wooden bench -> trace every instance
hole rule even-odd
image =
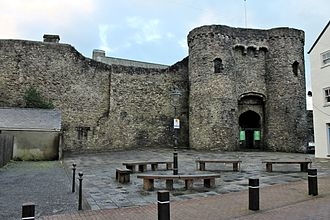
[[[206,169],[205,164],[208,163],[222,163],[226,164],[229,163],[233,164],[233,171],[239,171],[240,169],[240,165],[242,161],[240,160],[223,160],[209,159],[201,160],[203,159],[200,159],[196,160],[196,163],[199,164],[199,170],[201,171],[205,171]],[[198,170],[198,167],[197,168]]]
[[[141,161],[139,162],[124,162],[123,165],[127,167],[126,168],[132,171],[133,173],[136,172],[136,166],[138,166],[138,170],[139,172],[143,172],[147,171],[147,165],[151,165],[151,170],[154,171],[158,170],[158,165],[161,164],[165,164],[166,166],[166,170],[171,170],[173,166],[173,161]]]
[[[308,165],[312,163],[312,161],[310,160],[296,160],[280,161],[274,161],[270,160],[272,161],[263,161],[261,162],[266,164],[266,171],[268,172],[272,172],[272,165],[275,164],[300,164],[300,168],[301,172],[307,172],[308,168]]]
[[[117,168],[116,171],[116,180],[121,183],[129,183],[130,181],[130,176],[131,170],[124,168]]]
[[[204,187],[211,188],[215,187],[215,178],[220,178],[220,175],[216,174],[200,174],[180,175],[153,175],[143,174],[141,175],[137,175],[137,178],[142,178],[143,180],[143,189],[146,190],[153,190],[154,188],[154,180],[156,179],[165,180],[166,182],[166,189],[169,190],[173,190],[173,181],[176,179],[185,181],[185,189],[192,189],[194,180],[200,180],[200,179],[204,180]]]

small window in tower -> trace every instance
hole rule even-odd
[[[222,73],[223,69],[224,69],[222,61],[220,58],[215,58],[213,62],[214,62],[214,73]]]
[[[330,87],[324,89],[325,104],[326,105],[330,105]]]
[[[295,76],[298,76],[299,66],[299,62],[295,61],[292,65],[292,70]]]

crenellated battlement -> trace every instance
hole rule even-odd
[[[222,25],[211,25],[209,26],[204,26],[196,28],[189,32],[187,39],[189,47],[194,47],[194,45],[206,40],[213,40],[219,43],[223,43],[234,42],[234,44],[249,44],[249,42],[259,44],[259,43],[263,44],[267,47],[268,41],[278,41],[285,40],[300,41],[304,43],[304,32],[300,30],[291,28],[284,28],[284,27],[265,30],[263,29],[254,29],[234,28]]]

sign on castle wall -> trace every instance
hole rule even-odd
[[[174,119],[174,129],[180,129],[180,120],[178,119]]]

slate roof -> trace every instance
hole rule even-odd
[[[19,108],[0,108],[0,130],[32,130],[55,131],[59,131],[61,128],[61,112],[56,110],[41,109]]]

